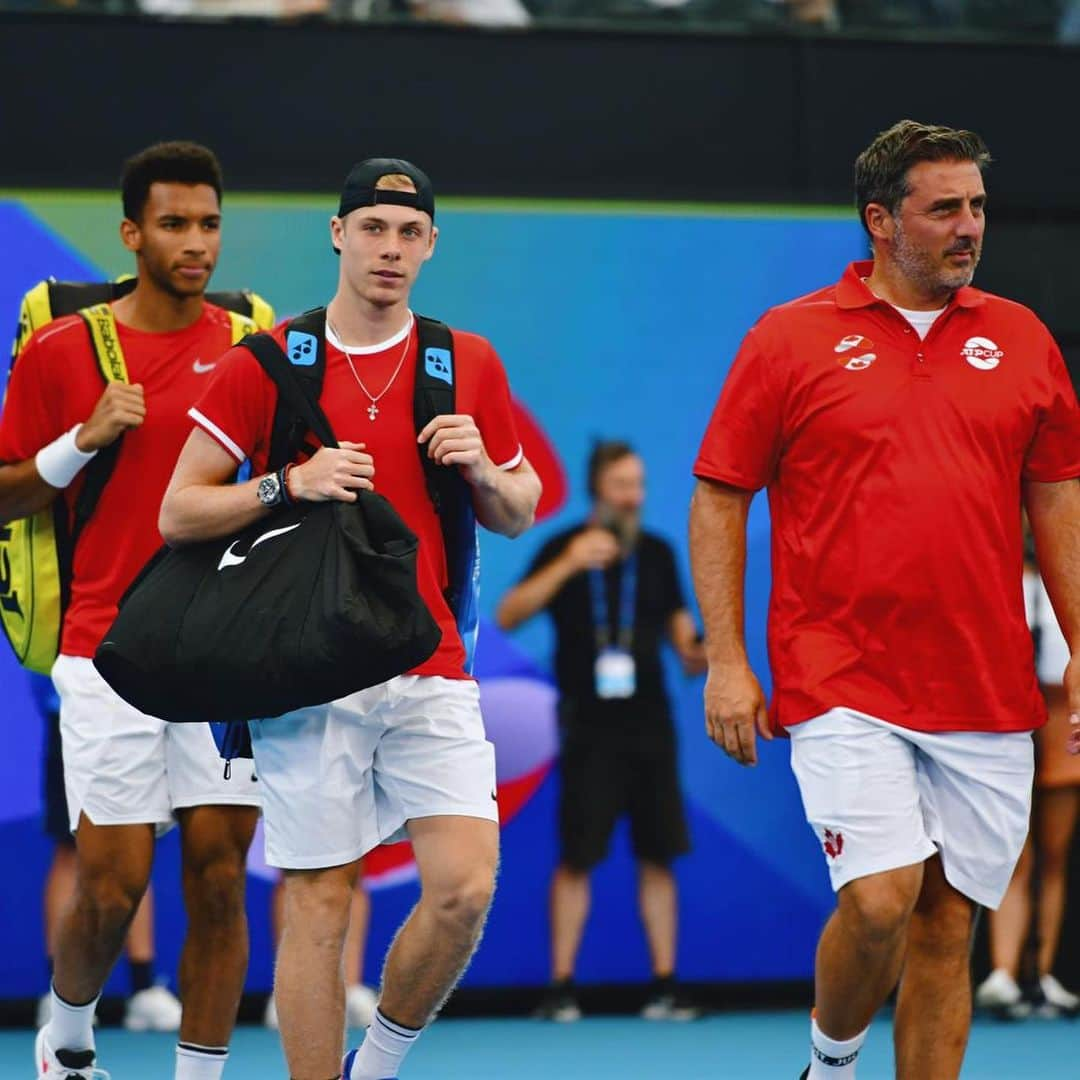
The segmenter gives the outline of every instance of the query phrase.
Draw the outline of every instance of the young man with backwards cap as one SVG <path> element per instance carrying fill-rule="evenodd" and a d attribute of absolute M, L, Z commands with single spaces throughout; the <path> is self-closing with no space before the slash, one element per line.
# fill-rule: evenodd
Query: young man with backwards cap
<path fill-rule="evenodd" d="M 285 870 L 285 928 L 279 954 L 275 992 L 286 1057 L 293 1080 L 381 1080 L 396 1076 L 406 1053 L 442 1005 L 473 955 L 493 892 L 498 855 L 498 822 L 493 751 L 484 734 L 476 684 L 465 674 L 466 650 L 442 592 L 448 576 L 442 532 L 427 490 L 417 443 L 442 467 L 457 469 L 469 485 L 478 521 L 492 531 L 515 537 L 531 524 L 541 487 L 518 442 L 503 365 L 486 339 L 453 331 L 457 414 L 437 416 L 417 435 L 412 415 L 418 330 L 408 306 L 411 287 L 438 240 L 430 180 L 410 162 L 372 158 L 354 167 L 346 179 L 338 213 L 330 222 L 331 241 L 341 259 L 337 291 L 327 307 L 325 378 L 320 402 L 341 444 L 297 461 L 284 476 L 289 499 L 355 501 L 358 489 L 375 490 L 387 497 L 420 539 L 419 588 L 444 633 L 433 657 L 411 673 L 329 704 L 252 726 L 255 762 L 264 791 L 268 862 Z M 223 537 L 267 515 L 266 464 L 277 391 L 250 352 L 239 348 L 230 353 L 191 415 L 195 423 L 161 510 L 162 533 L 173 544 Z M 362 1046 L 341 1062 L 344 1011 L 341 961 L 352 890 L 360 858 L 371 848 L 404 835 L 412 841 L 421 884 L 421 900 L 397 935 L 386 959 L 379 1008 Z M 255 480 L 232 484 L 237 462 L 250 457 Z"/>

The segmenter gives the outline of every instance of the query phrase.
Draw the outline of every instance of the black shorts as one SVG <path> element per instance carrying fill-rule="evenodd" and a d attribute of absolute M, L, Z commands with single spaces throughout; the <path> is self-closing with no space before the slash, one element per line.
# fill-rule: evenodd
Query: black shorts
<path fill-rule="evenodd" d="M 46 716 L 43 762 L 44 832 L 58 843 L 75 844 L 71 833 L 66 794 L 59 717 L 56 713 Z"/>
<path fill-rule="evenodd" d="M 562 863 L 576 870 L 589 870 L 605 858 L 616 823 L 623 814 L 629 815 L 634 854 L 639 859 L 665 865 L 691 850 L 678 774 L 677 741 L 664 702 L 649 707 L 636 703 L 601 702 L 583 705 L 562 705 L 563 735 L 561 762 L 560 834 Z"/>

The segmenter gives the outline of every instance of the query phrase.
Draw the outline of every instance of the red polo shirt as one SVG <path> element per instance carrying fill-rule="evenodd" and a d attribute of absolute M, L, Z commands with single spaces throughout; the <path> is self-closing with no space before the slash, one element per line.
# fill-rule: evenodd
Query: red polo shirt
<path fill-rule="evenodd" d="M 793 725 L 841 705 L 921 731 L 1016 731 L 1038 727 L 1046 712 L 1037 686 L 1022 593 L 1021 482 L 1054 482 L 1080 477 L 1080 411 L 1060 352 L 1045 326 L 1025 307 L 970 287 L 959 290 L 923 342 L 896 308 L 876 298 L 860 280 L 873 270 L 868 262 L 852 264 L 838 284 L 768 311 L 744 339 L 710 422 L 695 467 L 695 475 L 753 491 L 767 486 L 772 523 L 772 582 L 768 639 L 774 686 L 771 714 L 775 725 Z"/>

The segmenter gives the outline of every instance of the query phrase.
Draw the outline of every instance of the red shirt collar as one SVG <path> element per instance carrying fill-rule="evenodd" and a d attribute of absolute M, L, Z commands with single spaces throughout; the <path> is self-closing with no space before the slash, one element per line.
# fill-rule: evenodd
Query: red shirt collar
<path fill-rule="evenodd" d="M 873 260 L 856 261 L 849 265 L 836 287 L 836 303 L 842 309 L 856 309 L 886 302 L 874 295 L 862 279 L 870 276 L 874 265 Z M 985 304 L 985 298 L 980 291 L 969 286 L 964 286 L 957 291 L 950 302 L 964 308 L 972 308 Z"/>

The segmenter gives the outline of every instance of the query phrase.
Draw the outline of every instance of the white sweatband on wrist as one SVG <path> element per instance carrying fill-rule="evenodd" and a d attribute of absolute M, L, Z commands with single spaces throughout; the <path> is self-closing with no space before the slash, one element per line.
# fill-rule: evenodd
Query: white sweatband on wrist
<path fill-rule="evenodd" d="M 79 450 L 76 444 L 76 438 L 83 424 L 77 424 L 70 430 L 39 451 L 34 459 L 38 473 L 50 486 L 61 489 L 68 487 L 78 474 L 96 455 L 97 450 L 86 452 Z"/>

